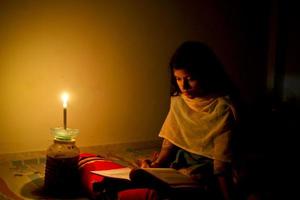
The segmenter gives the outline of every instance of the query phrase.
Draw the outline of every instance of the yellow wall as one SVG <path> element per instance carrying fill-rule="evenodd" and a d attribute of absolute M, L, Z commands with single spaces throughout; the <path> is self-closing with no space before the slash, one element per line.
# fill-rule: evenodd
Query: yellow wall
<path fill-rule="evenodd" d="M 230 53 L 239 51 L 231 47 L 235 43 L 233 31 L 226 29 L 224 18 L 219 12 L 219 8 L 206 1 L 164 1 L 148 1 L 130 0 L 126 1 L 54 0 L 50 1 L 40 0 L 0 0 L 0 142 L 0 153 L 40 150 L 45 150 L 52 142 L 50 128 L 62 126 L 63 122 L 62 118 L 63 112 L 60 96 L 62 91 L 67 91 L 71 94 L 68 110 L 68 127 L 80 129 L 80 134 L 77 139 L 78 146 L 84 146 L 146 140 L 156 138 L 168 110 L 168 103 L 169 83 L 167 66 L 170 56 L 178 45 L 183 41 L 189 39 L 197 39 L 207 41 L 220 53 L 223 61 L 234 65 L 235 56 Z"/>
<path fill-rule="evenodd" d="M 49 129 L 53 127 L 63 126 L 63 111 L 60 96 L 61 92 L 65 90 L 70 93 L 70 100 L 68 110 L 68 127 L 80 129 L 80 134 L 77 139 L 77 145 L 82 146 L 143 140 L 156 138 L 168 106 L 168 81 L 167 64 L 169 55 L 181 37 L 176 24 L 176 15 L 170 5 L 146 3 L 134 3 L 102 1 L 43 1 L 7 1 L 0 6 L 1 40 L 0 69 L 0 90 L 1 94 L 0 103 L 0 153 L 25 151 L 46 149 L 52 141 Z"/>

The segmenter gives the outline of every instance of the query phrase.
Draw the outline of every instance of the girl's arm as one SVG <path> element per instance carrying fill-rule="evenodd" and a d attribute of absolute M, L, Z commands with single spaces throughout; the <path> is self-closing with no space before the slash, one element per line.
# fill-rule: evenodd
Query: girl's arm
<path fill-rule="evenodd" d="M 231 200 L 235 199 L 234 196 L 233 177 L 231 171 L 231 164 L 216 160 L 214 160 L 214 167 L 215 175 L 217 176 L 217 180 L 220 191 L 222 193 L 224 200 Z"/>
<path fill-rule="evenodd" d="M 162 144 L 160 152 L 154 157 L 152 161 L 148 160 L 143 160 L 141 164 L 141 167 L 169 167 L 170 163 L 174 158 L 176 151 L 177 147 L 166 139 L 164 139 Z"/>

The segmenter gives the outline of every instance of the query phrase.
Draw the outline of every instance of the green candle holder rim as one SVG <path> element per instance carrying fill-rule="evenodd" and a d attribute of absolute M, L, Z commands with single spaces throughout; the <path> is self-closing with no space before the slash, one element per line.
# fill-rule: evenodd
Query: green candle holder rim
<path fill-rule="evenodd" d="M 55 127 L 57 128 L 52 128 L 50 129 L 52 134 L 54 135 L 54 139 L 64 141 L 71 141 L 75 139 L 75 138 L 79 133 L 79 129 L 73 129 L 69 128 L 65 129 L 62 127 Z"/>

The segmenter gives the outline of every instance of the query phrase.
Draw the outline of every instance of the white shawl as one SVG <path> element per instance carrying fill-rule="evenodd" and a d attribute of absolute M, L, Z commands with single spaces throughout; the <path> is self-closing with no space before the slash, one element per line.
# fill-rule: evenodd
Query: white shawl
<path fill-rule="evenodd" d="M 213 159 L 225 162 L 231 162 L 230 140 L 232 133 L 232 127 L 235 120 L 235 111 L 228 97 L 208 98 L 199 98 L 189 99 L 183 95 L 179 96 L 171 97 L 170 110 L 160 131 L 159 136 L 168 140 L 175 145 L 187 151 Z"/>

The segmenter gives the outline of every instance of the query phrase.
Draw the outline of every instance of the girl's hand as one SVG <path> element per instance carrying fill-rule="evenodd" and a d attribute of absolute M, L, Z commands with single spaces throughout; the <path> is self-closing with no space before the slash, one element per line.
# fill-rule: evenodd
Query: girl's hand
<path fill-rule="evenodd" d="M 151 162 L 152 164 L 151 160 L 147 159 L 143 159 L 145 160 L 141 160 L 139 166 L 142 168 L 150 168 L 151 166 Z"/>
<path fill-rule="evenodd" d="M 139 160 L 138 163 L 139 167 L 143 168 L 158 167 L 159 167 L 158 161 L 157 163 L 156 161 L 159 155 L 159 152 L 154 152 L 154 154 L 152 156 L 152 160 L 148 159 Z"/>

